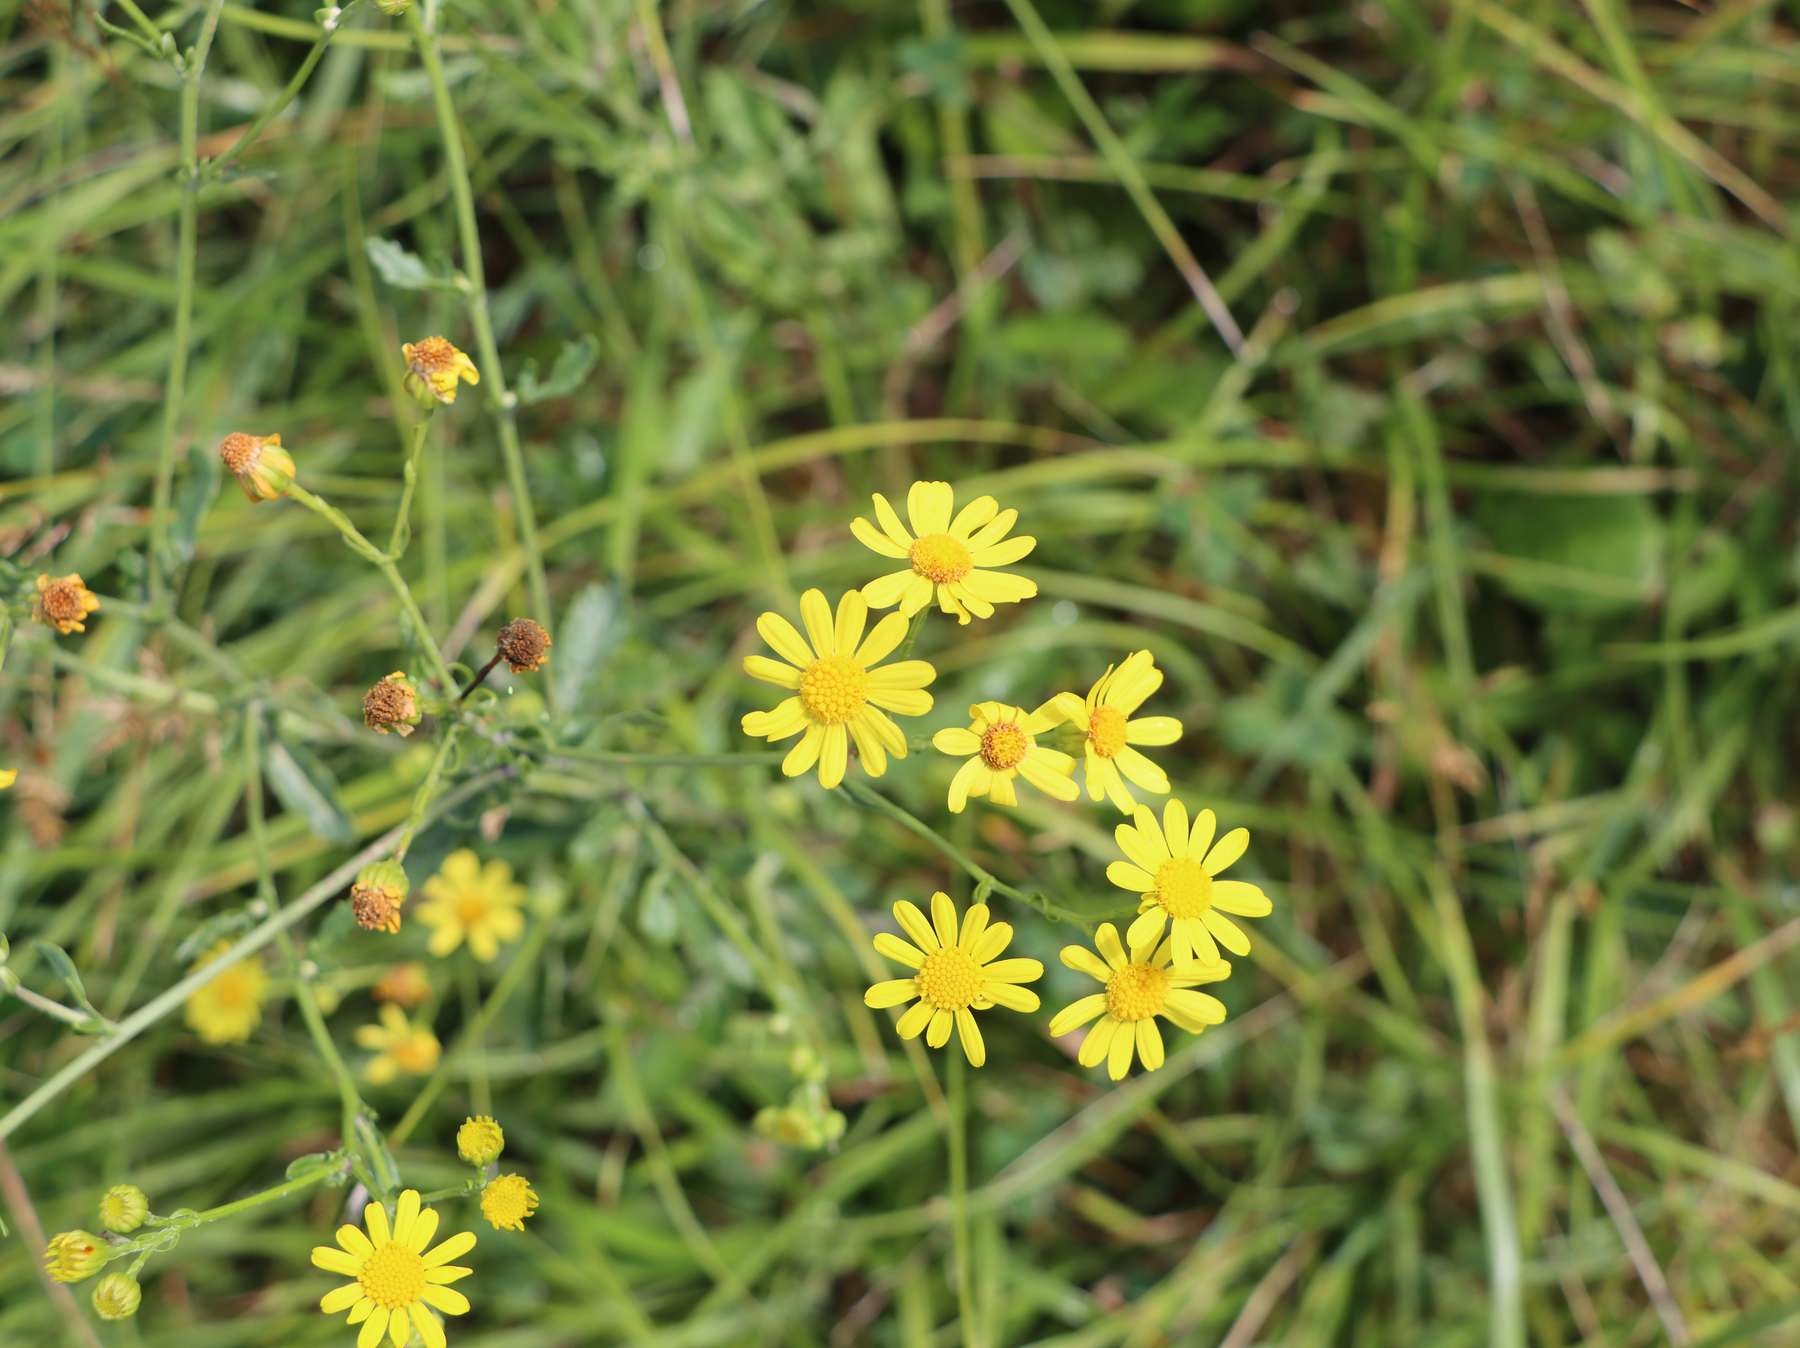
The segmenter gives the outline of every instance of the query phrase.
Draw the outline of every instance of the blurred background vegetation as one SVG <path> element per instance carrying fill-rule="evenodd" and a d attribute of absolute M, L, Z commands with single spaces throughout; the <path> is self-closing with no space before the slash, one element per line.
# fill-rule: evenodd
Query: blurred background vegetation
<path fill-rule="evenodd" d="M 509 861 L 531 890 L 532 926 L 492 967 L 433 964 L 432 1020 L 449 1064 L 397 1158 L 420 1188 L 455 1182 L 449 1139 L 466 1110 L 491 1106 L 545 1204 L 524 1235 L 484 1234 L 457 1345 L 1791 1344 L 1800 1321 L 1794 650 L 1800 262 L 1790 239 L 1800 88 L 1789 15 L 1772 4 L 885 0 L 838 4 L 505 0 L 436 15 L 471 166 L 492 305 L 549 566 L 553 664 L 507 685 L 449 767 L 459 798 L 412 852 L 414 888 L 456 846 Z M 106 605 L 80 638 L 23 625 L 0 672 L 0 762 L 22 772 L 0 804 L 0 925 L 25 988 L 67 996 L 37 940 L 66 947 L 99 1011 L 117 1018 L 181 977 L 201 937 L 241 919 L 255 892 L 241 728 L 261 728 L 275 886 L 288 902 L 405 816 L 430 745 L 370 736 L 355 719 L 363 688 L 413 658 L 388 590 L 313 514 L 221 490 L 212 447 L 226 430 L 280 431 L 308 483 L 373 533 L 393 518 L 406 425 L 398 345 L 437 330 L 470 348 L 443 148 L 405 25 L 353 7 L 290 111 L 200 195 L 191 370 L 178 422 L 176 625 L 145 620 L 147 520 L 178 296 L 177 76 L 66 0 L 0 7 L 0 568 L 21 596 L 39 570 L 82 572 Z M 921 476 L 1018 506 L 1042 597 L 968 629 L 928 625 L 918 652 L 940 666 L 934 729 L 978 696 L 1032 703 L 1147 645 L 1170 674 L 1158 706 L 1188 728 L 1165 762 L 1181 796 L 1255 832 L 1246 869 L 1277 901 L 1224 993 L 1232 1019 L 1121 1087 L 1079 1070 L 1042 1024 L 1081 981 L 1054 960 L 1079 929 L 1013 904 L 1017 952 L 1046 960 L 1045 1017 L 988 1017 L 989 1065 L 969 1079 L 972 1298 L 957 1306 L 941 1072 L 860 1003 L 890 902 L 972 884 L 940 848 L 849 796 L 751 764 L 641 765 L 628 755 L 748 753 L 736 718 L 768 700 L 737 671 L 756 612 L 875 574 L 847 520 Z M 41 1233 L 91 1223 L 99 1191 L 129 1177 L 163 1210 L 227 1202 L 337 1139 L 337 1096 L 282 994 L 248 1045 L 209 1049 L 171 1015 L 24 1123 L 0 1151 L 0 1344 L 348 1344 L 306 1254 L 337 1222 L 341 1191 L 197 1231 L 147 1270 L 141 1315 L 111 1327 L 38 1279 Z M 482 388 L 436 419 L 407 575 L 441 641 L 467 661 L 529 603 L 520 530 Z M 942 813 L 950 763 L 920 751 L 879 785 L 997 876 L 1096 921 L 1128 908 L 1104 878 L 1112 817 L 1086 804 Z M 224 5 L 200 93 L 201 157 L 224 152 L 300 67 L 320 32 L 307 5 Z M 427 933 L 368 937 L 335 905 L 300 929 L 347 1051 L 374 979 Z M 0 1114 L 93 1043 L 12 999 L 0 1003 Z M 832 1148 L 792 1147 L 753 1120 L 790 1099 L 816 1059 L 848 1128 Z M 390 1127 L 418 1096 L 406 1081 L 370 1093 Z M 199 5 L 149 12 L 191 46 Z"/>

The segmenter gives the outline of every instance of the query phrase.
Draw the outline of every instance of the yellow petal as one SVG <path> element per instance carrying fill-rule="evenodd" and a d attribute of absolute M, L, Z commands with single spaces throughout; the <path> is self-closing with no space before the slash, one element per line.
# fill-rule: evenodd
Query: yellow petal
<path fill-rule="evenodd" d="M 1250 840 L 1248 829 L 1240 827 L 1233 829 L 1222 837 L 1206 856 L 1201 868 L 1210 876 L 1216 876 L 1240 859 L 1247 850 Z"/>
<path fill-rule="evenodd" d="M 924 953 L 912 944 L 891 933 L 883 932 L 875 935 L 872 942 L 877 952 L 910 968 L 918 969 L 923 964 Z"/>
<path fill-rule="evenodd" d="M 806 591 L 801 598 L 801 615 L 804 628 L 814 650 L 823 658 L 837 654 L 832 613 L 822 591 L 814 588 Z"/>
<path fill-rule="evenodd" d="M 848 734 L 845 726 L 841 724 L 824 726 L 819 759 L 819 780 L 822 787 L 834 788 L 840 784 L 846 772 L 848 759 Z"/>
<path fill-rule="evenodd" d="M 877 554 L 896 559 L 906 559 L 909 555 L 908 549 L 886 535 L 864 518 L 858 517 L 852 520 L 850 528 L 855 538 Z"/>
<path fill-rule="evenodd" d="M 955 1012 L 955 1022 L 958 1034 L 967 1059 L 971 1066 L 979 1068 L 984 1065 L 986 1060 L 985 1043 L 975 1018 L 969 1010 L 965 1008 Z"/>
<path fill-rule="evenodd" d="M 864 996 L 865 1005 L 873 1009 L 883 1009 L 899 1005 L 918 997 L 917 983 L 912 977 L 878 982 L 867 989 Z"/>
<path fill-rule="evenodd" d="M 934 952 L 940 948 L 935 932 L 917 905 L 908 900 L 899 900 L 893 906 L 892 911 L 896 920 L 914 944 L 927 953 Z"/>
<path fill-rule="evenodd" d="M 941 945 L 947 948 L 955 947 L 957 943 L 957 919 L 954 904 L 946 893 L 937 890 L 931 897 L 931 912 L 934 929 Z"/>
<path fill-rule="evenodd" d="M 815 654 L 788 620 L 775 612 L 766 612 L 759 616 L 756 625 L 759 634 L 771 649 L 792 665 L 803 668 L 813 662 Z"/>
<path fill-rule="evenodd" d="M 1105 994 L 1095 993 L 1081 998 L 1060 1010 L 1049 1024 L 1048 1032 L 1051 1037 L 1059 1037 L 1091 1021 L 1106 1009 L 1107 1001 Z"/>

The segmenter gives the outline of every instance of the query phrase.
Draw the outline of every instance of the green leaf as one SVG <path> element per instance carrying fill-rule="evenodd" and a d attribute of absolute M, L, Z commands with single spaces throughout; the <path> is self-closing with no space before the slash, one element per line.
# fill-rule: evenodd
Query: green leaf
<path fill-rule="evenodd" d="M 176 492 L 175 515 L 169 538 L 169 552 L 173 565 L 180 566 L 192 559 L 201 522 L 217 495 L 223 469 L 216 454 L 198 443 L 189 445 L 187 453 L 187 469 Z"/>
<path fill-rule="evenodd" d="M 285 1178 L 289 1180 L 298 1179 L 337 1167 L 341 1164 L 341 1158 L 331 1153 L 320 1152 L 302 1155 L 294 1159 L 286 1168 Z"/>
<path fill-rule="evenodd" d="M 555 637 L 554 656 L 550 668 L 559 706 L 574 708 L 622 637 L 624 624 L 620 621 L 618 601 L 610 587 L 595 582 L 583 588 L 566 609 Z"/>
<path fill-rule="evenodd" d="M 1486 493 L 1475 499 L 1474 518 L 1500 557 L 1494 570 L 1501 584 L 1520 600 L 1541 610 L 1593 615 L 1636 609 L 1653 597 L 1659 581 L 1664 528 L 1652 504 L 1645 496 L 1524 496 L 1512 493 Z"/>
<path fill-rule="evenodd" d="M 391 240 L 380 238 L 370 238 L 365 241 L 365 248 L 370 261 L 386 283 L 397 288 L 411 290 L 460 289 L 460 277 L 435 275 L 419 257 Z"/>
<path fill-rule="evenodd" d="M 592 336 L 584 336 L 577 341 L 566 343 L 558 355 L 547 378 L 538 380 L 534 362 L 527 362 L 517 379 L 517 394 L 521 403 L 528 404 L 568 396 L 579 388 L 595 364 L 598 352 L 597 344 Z"/>
<path fill-rule="evenodd" d="M 308 750 L 276 739 L 269 742 L 265 755 L 265 773 L 269 786 L 286 809 L 302 817 L 313 834 L 325 841 L 341 845 L 353 840 L 354 831 L 333 776 Z"/>

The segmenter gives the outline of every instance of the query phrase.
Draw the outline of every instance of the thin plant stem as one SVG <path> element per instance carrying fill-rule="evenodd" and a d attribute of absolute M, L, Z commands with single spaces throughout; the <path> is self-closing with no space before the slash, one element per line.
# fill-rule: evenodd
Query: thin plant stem
<path fill-rule="evenodd" d="M 968 1193 L 966 1063 L 960 1050 L 952 1046 L 948 1055 L 948 1118 L 947 1122 L 955 1275 L 962 1341 L 966 1348 L 980 1348 L 974 1308 L 972 1256 L 969 1232 Z"/>
<path fill-rule="evenodd" d="M 428 411 L 414 425 L 403 470 L 403 490 L 388 548 L 387 555 L 396 562 L 403 556 L 412 539 L 411 512 L 416 488 L 421 458 L 427 438 L 431 417 Z"/>
<path fill-rule="evenodd" d="M 344 18 L 355 6 L 356 0 L 351 0 L 324 24 L 322 33 L 282 92 L 260 113 L 243 135 L 222 154 L 200 167 L 201 181 L 217 180 L 229 165 L 252 145 L 275 119 L 293 102 L 310 77 L 340 28 Z"/>
<path fill-rule="evenodd" d="M 170 1235 L 229 1218 L 278 1202 L 329 1181 L 342 1181 L 345 1177 L 343 1165 L 348 1153 L 340 1149 L 327 1155 L 325 1164 L 305 1174 L 237 1200 L 208 1209 L 174 1214 L 146 1227 L 130 1241 L 113 1247 L 116 1252 L 112 1258 L 168 1247 Z"/>
<path fill-rule="evenodd" d="M 438 791 L 445 764 L 456 740 L 460 727 L 452 724 L 445 730 L 426 775 L 416 794 L 395 853 L 395 859 L 403 862 L 419 828 L 429 809 L 431 801 Z"/>
<path fill-rule="evenodd" d="M 503 658 L 501 653 L 497 653 L 478 671 L 467 686 L 462 690 L 457 699 L 459 703 L 466 700 L 476 689 L 484 683 L 487 677 Z"/>

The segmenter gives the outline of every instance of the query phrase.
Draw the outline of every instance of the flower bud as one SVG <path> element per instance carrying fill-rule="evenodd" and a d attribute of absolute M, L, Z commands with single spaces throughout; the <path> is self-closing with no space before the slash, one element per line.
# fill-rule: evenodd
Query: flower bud
<path fill-rule="evenodd" d="M 548 660 L 548 651 L 552 644 L 550 634 L 539 624 L 530 618 L 519 618 L 508 623 L 500 630 L 497 640 L 498 653 L 505 659 L 513 673 L 533 672 L 541 668 Z"/>
<path fill-rule="evenodd" d="M 396 671 L 373 685 L 366 694 L 363 703 L 363 716 L 366 727 L 383 734 L 393 731 L 404 737 L 410 735 L 422 718 L 417 702 L 416 691 L 404 671 Z"/>
<path fill-rule="evenodd" d="M 280 434 L 259 436 L 234 431 L 226 436 L 218 448 L 224 467 L 233 474 L 252 504 L 284 496 L 296 477 L 296 467 L 292 456 L 282 448 Z"/>
<path fill-rule="evenodd" d="M 141 1287 L 135 1279 L 124 1273 L 112 1273 L 101 1279 L 92 1293 L 92 1304 L 97 1315 L 104 1320 L 122 1320 L 137 1314 L 141 1301 Z"/>
<path fill-rule="evenodd" d="M 124 1184 L 111 1187 L 103 1197 L 100 1204 L 100 1216 L 102 1224 L 107 1230 L 120 1234 L 129 1234 L 142 1225 L 149 1212 L 147 1197 L 138 1185 Z"/>
<path fill-rule="evenodd" d="M 466 1162 L 474 1166 L 483 1167 L 493 1162 L 502 1154 L 504 1147 L 504 1132 L 492 1117 L 484 1115 L 467 1118 L 458 1131 L 456 1139 L 458 1154 Z"/>
<path fill-rule="evenodd" d="M 46 1270 L 54 1281 L 69 1283 L 79 1282 L 98 1272 L 108 1260 L 108 1248 L 100 1238 L 84 1230 L 78 1229 L 59 1233 L 49 1241 L 44 1254 Z"/>

